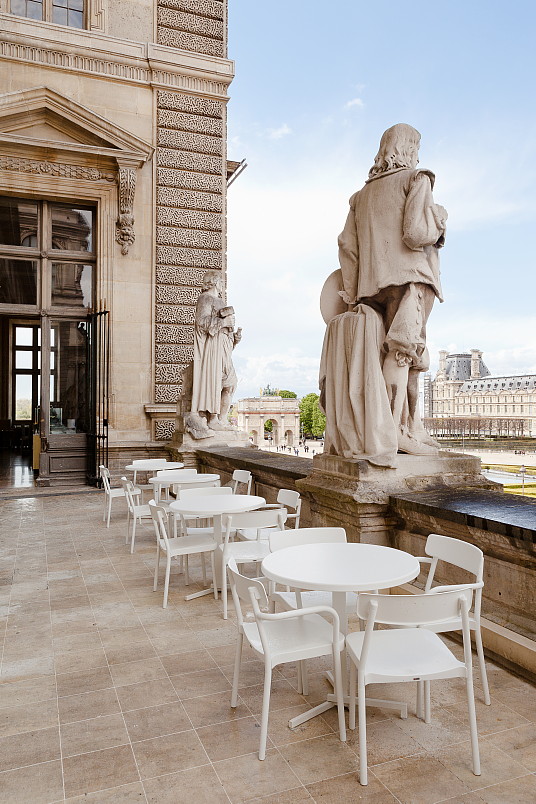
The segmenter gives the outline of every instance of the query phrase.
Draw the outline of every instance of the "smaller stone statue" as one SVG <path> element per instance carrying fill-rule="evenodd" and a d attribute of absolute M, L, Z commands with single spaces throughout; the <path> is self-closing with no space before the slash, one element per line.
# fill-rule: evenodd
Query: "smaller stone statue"
<path fill-rule="evenodd" d="M 235 329 L 235 320 L 234 309 L 226 304 L 222 297 L 223 293 L 223 279 L 220 271 L 207 271 L 203 278 L 202 291 L 197 302 L 195 324 L 193 372 L 190 380 L 188 369 L 185 373 L 183 398 L 188 393 L 189 379 L 191 383 L 191 400 L 188 413 L 184 416 L 184 428 L 195 439 L 210 438 L 217 431 L 232 430 L 236 429 L 228 422 L 227 417 L 237 382 L 237 377 L 232 361 L 232 351 L 241 338 L 241 328 Z"/>

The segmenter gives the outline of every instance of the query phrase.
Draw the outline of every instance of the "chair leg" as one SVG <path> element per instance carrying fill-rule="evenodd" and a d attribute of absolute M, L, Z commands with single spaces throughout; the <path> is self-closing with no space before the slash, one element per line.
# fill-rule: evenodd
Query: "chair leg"
<path fill-rule="evenodd" d="M 222 587 L 221 592 L 223 604 L 223 619 L 227 620 L 228 616 L 228 611 L 227 588 L 227 583 L 226 562 L 225 557 L 222 553 L 221 566 Z"/>
<path fill-rule="evenodd" d="M 416 700 L 416 716 L 422 720 L 424 716 L 424 689 L 422 681 L 417 681 Z"/>
<path fill-rule="evenodd" d="M 104 521 L 106 520 L 106 516 L 108 500 L 108 496 L 105 492 L 104 502 L 103 515 L 102 520 Z"/>
<path fill-rule="evenodd" d="M 366 728 L 366 709 L 365 686 L 363 678 L 359 672 L 358 685 L 358 707 L 359 729 L 359 754 L 360 776 L 360 783 L 364 786 L 368 784 L 367 757 Z"/>
<path fill-rule="evenodd" d="M 470 731 L 471 747 L 472 753 L 473 771 L 474 775 L 479 776 L 481 775 L 478 736 L 476 718 L 476 712 L 472 679 L 473 678 L 467 677 L 466 682 Z"/>
<path fill-rule="evenodd" d="M 345 712 L 344 703 L 340 652 L 334 650 L 333 655 L 333 661 L 335 688 L 335 693 L 337 700 L 338 717 L 340 740 L 346 742 Z"/>
<path fill-rule="evenodd" d="M 356 690 L 357 668 L 353 661 L 348 656 L 349 664 L 349 701 L 348 705 L 349 713 L 349 730 L 355 730 L 356 724 Z"/>
<path fill-rule="evenodd" d="M 261 719 L 261 729 L 259 753 L 259 760 L 264 760 L 266 755 L 266 748 L 268 727 L 269 709 L 271 689 L 272 673 L 271 667 L 266 662 L 265 665 L 263 699 Z"/>
<path fill-rule="evenodd" d="M 481 676 L 482 686 L 484 694 L 484 701 L 486 705 L 490 705 L 491 701 L 487 676 L 484 653 L 480 628 L 475 628 L 475 637 L 476 649 L 479 662 Z"/>
<path fill-rule="evenodd" d="M 158 542 L 157 544 L 157 551 L 156 558 L 155 571 L 154 576 L 153 591 L 157 591 L 158 581 L 159 568 L 160 556 L 160 546 Z"/>
<path fill-rule="evenodd" d="M 163 608 L 167 608 L 170 575 L 171 563 L 171 558 L 169 554 L 166 557 L 166 569 L 164 591 Z"/>
<path fill-rule="evenodd" d="M 203 586 L 206 588 L 207 583 L 206 568 L 205 554 L 203 552 L 201 555 L 202 568 Z"/>
<path fill-rule="evenodd" d="M 107 523 L 106 527 L 109 528 L 110 524 L 111 507 L 112 503 L 112 498 L 110 495 L 108 499 L 107 514 Z"/>
<path fill-rule="evenodd" d="M 297 672 L 297 690 L 298 694 L 303 694 L 302 673 L 302 663 L 298 661 L 296 666 Z"/>
<path fill-rule="evenodd" d="M 424 719 L 425 723 L 431 723 L 431 713 L 430 690 L 430 681 L 426 680 L 424 683 Z"/>
<path fill-rule="evenodd" d="M 231 707 L 234 708 L 237 706 L 238 692 L 239 677 L 241 662 L 243 640 L 243 636 L 242 632 L 239 632 L 237 642 L 235 657 L 233 680 L 231 699 Z"/>
<path fill-rule="evenodd" d="M 215 600 L 219 599 L 218 598 L 218 590 L 216 578 L 215 565 L 215 556 L 213 549 L 210 554 L 211 563 L 211 567 L 213 582 L 212 580 L 213 585 L 214 595 Z"/>
<path fill-rule="evenodd" d="M 130 548 L 131 555 L 134 552 L 135 538 L 137 519 L 136 515 L 135 517 L 134 515 L 133 520 L 132 536 L 131 541 L 131 550 Z"/>
<path fill-rule="evenodd" d="M 304 696 L 309 694 L 308 681 L 308 674 L 307 663 L 305 659 L 298 664 L 300 664 L 301 680 L 302 693 Z"/>
<path fill-rule="evenodd" d="M 185 585 L 188 586 L 190 582 L 189 571 L 189 557 L 187 554 L 184 556 L 185 566 Z"/>

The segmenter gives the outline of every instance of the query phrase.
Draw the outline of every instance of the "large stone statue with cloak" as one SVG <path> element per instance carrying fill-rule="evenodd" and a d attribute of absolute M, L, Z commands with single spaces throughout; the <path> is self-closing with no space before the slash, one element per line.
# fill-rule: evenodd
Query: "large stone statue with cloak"
<path fill-rule="evenodd" d="M 433 201 L 434 174 L 427 170 L 417 169 L 420 134 L 408 124 L 397 124 L 383 133 L 379 150 L 364 187 L 351 197 L 347 220 L 338 242 L 340 269 L 332 274 L 324 287 L 321 302 L 322 311 L 327 324 L 320 371 L 321 404 L 327 416 L 325 453 L 355 459 L 366 459 L 379 466 L 394 466 L 397 451 L 414 455 L 435 455 L 438 446 L 424 430 L 418 410 L 418 377 L 430 367 L 426 344 L 426 323 L 435 299 L 442 301 L 438 251 L 444 244 L 447 212 Z"/>

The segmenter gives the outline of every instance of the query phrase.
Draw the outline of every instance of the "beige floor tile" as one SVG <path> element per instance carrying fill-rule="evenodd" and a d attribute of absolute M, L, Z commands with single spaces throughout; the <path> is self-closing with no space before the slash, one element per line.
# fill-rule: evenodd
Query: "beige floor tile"
<path fill-rule="evenodd" d="M 106 657 L 110 666 L 112 665 L 147 659 L 156 657 L 156 652 L 148 638 L 142 642 L 138 642 L 118 647 L 109 647 L 105 649 Z"/>
<path fill-rule="evenodd" d="M 0 804 L 41 804 L 46 804 L 63 799 L 62 767 L 59 760 L 42 764 L 34 765 L 20 768 L 0 774 Z"/>
<path fill-rule="evenodd" d="M 66 797 L 79 795 L 85 792 L 93 792 L 99 790 L 104 790 L 140 780 L 133 754 L 130 746 L 121 746 L 112 748 L 64 758 L 63 765 L 65 792 Z"/>
<path fill-rule="evenodd" d="M 171 676 L 172 683 L 180 699 L 184 700 L 189 698 L 201 696 L 207 694 L 229 691 L 230 696 L 231 685 L 229 681 L 220 669 L 216 668 L 199 672 L 187 673 L 175 676 Z"/>
<path fill-rule="evenodd" d="M 166 677 L 152 681 L 118 687 L 116 689 L 122 711 L 127 711 L 146 707 L 151 704 L 155 706 L 178 700 L 178 698 L 171 682 Z"/>
<path fill-rule="evenodd" d="M 125 628 L 103 628 L 99 629 L 99 635 L 105 650 L 118 648 L 140 642 L 147 642 L 148 638 L 148 634 L 140 624 L 136 626 Z"/>
<path fill-rule="evenodd" d="M 480 740 L 481 776 L 477 777 L 472 772 L 472 764 L 470 742 L 462 743 L 431 752 L 431 754 L 443 764 L 472 790 L 502 782 L 525 774 L 527 770 L 522 764 L 486 740 Z"/>
<path fill-rule="evenodd" d="M 58 725 L 58 711 L 56 699 L 50 699 L 48 700 L 20 706 L 8 707 L 0 709 L 0 737 L 5 737 L 11 735 L 50 727 Z"/>
<path fill-rule="evenodd" d="M 151 636 L 151 642 L 159 656 L 163 656 L 185 652 L 189 652 L 201 650 L 203 646 L 197 636 L 190 631 L 179 633 L 173 635 L 155 636 Z"/>
<path fill-rule="evenodd" d="M 478 789 L 477 793 L 483 800 L 487 804 L 533 804 L 536 799 L 536 775 L 530 774 L 482 789 Z"/>
<path fill-rule="evenodd" d="M 396 761 L 374 766 L 372 772 L 402 804 L 432 804 L 450 796 L 460 796 L 471 793 L 466 785 L 441 763 L 433 757 L 424 753 L 419 755 L 405 758 Z"/>
<path fill-rule="evenodd" d="M 197 733 L 211 761 L 217 761 L 251 753 L 259 749 L 260 727 L 258 719 L 251 716 L 196 729 Z M 271 740 L 268 747 L 272 747 Z"/>
<path fill-rule="evenodd" d="M 490 734 L 501 731 L 508 728 L 512 728 L 530 723 L 530 717 L 525 717 L 494 698 L 493 705 L 488 706 L 478 701 L 476 703 L 476 713 L 477 725 L 479 734 Z M 462 704 L 446 707 L 444 710 L 453 714 L 464 723 L 468 724 L 467 707 Z M 525 694 L 527 701 L 527 712 L 530 707 L 530 702 L 529 697 Z"/>
<path fill-rule="evenodd" d="M 64 757 L 103 749 L 128 744 L 129 739 L 122 715 L 114 714 L 61 725 L 61 739 L 62 753 Z"/>
<path fill-rule="evenodd" d="M 296 727 L 291 729 L 287 723 L 290 719 L 308 710 L 309 705 L 302 705 L 281 709 L 277 709 L 270 712 L 269 719 L 268 733 L 271 740 L 276 746 L 280 746 L 333 733 L 333 727 L 321 716 L 317 716 Z"/>
<path fill-rule="evenodd" d="M 369 767 L 419 753 L 423 751 L 423 746 L 402 728 L 399 719 L 392 718 L 384 721 L 367 723 L 367 740 L 368 762 Z M 359 735 L 357 727 L 354 731 L 347 730 L 347 744 L 359 755 L 358 743 Z"/>
<path fill-rule="evenodd" d="M 500 701 L 511 709 L 523 716 L 524 718 L 536 723 L 536 687 L 527 682 L 525 683 L 519 680 L 519 685 L 507 687 L 501 689 L 496 693 L 495 698 Z"/>
<path fill-rule="evenodd" d="M 52 654 L 43 656 L 36 656 L 26 659 L 18 659 L 10 660 L 10 654 L 6 651 L 2 662 L 0 676 L 0 683 L 23 681 L 44 676 L 52 676 L 54 673 L 54 662 Z"/>
<path fill-rule="evenodd" d="M 145 804 L 146 800 L 144 790 L 141 782 L 138 782 L 106 790 L 101 790 L 96 793 L 83 794 L 82 796 L 71 797 L 65 800 L 65 804 Z"/>
<path fill-rule="evenodd" d="M 232 708 L 230 704 L 230 694 L 226 692 L 202 696 L 184 700 L 183 704 L 187 713 L 191 720 L 194 728 L 199 728 L 205 726 L 246 717 L 252 714 L 252 713 L 239 696 L 238 701 L 238 707 Z"/>
<path fill-rule="evenodd" d="M 413 714 L 409 715 L 407 719 L 396 718 L 396 723 L 402 730 L 416 741 L 422 748 L 431 750 L 442 746 L 466 741 L 469 736 L 469 724 L 461 720 L 451 712 L 452 707 L 447 708 L 433 708 L 431 714 L 431 722 L 428 724 Z"/>
<path fill-rule="evenodd" d="M 60 635 L 56 636 L 53 640 L 53 646 L 55 653 L 62 653 L 74 652 L 78 653 L 82 651 L 97 650 L 102 647 L 100 636 L 95 630 L 91 633 Z"/>
<path fill-rule="evenodd" d="M 530 771 L 536 772 L 536 725 L 531 723 L 527 725 L 511 729 L 491 735 L 485 738 L 489 742 L 506 753 Z"/>
<path fill-rule="evenodd" d="M 299 787 L 300 783 L 297 777 L 282 756 L 275 750 L 268 750 L 264 761 L 259 761 L 257 753 L 250 754 L 214 763 L 214 768 L 227 793 L 233 804 L 240 804 L 255 797 L 271 795 Z"/>
<path fill-rule="evenodd" d="M 166 704 L 139 709 L 123 713 L 130 740 L 134 741 L 145 740 L 191 729 L 192 724 L 181 702 L 176 701 Z"/>
<path fill-rule="evenodd" d="M 307 702 L 303 696 L 298 694 L 295 688 L 286 680 L 282 679 L 272 681 L 270 701 L 270 710 L 273 711 L 279 709 L 302 705 Z M 254 714 L 260 714 L 262 710 L 263 691 L 264 687 L 263 683 L 240 689 L 240 696 Z"/>
<path fill-rule="evenodd" d="M 102 667 L 106 667 L 108 663 L 106 655 L 103 649 L 99 647 L 91 650 L 85 650 L 78 652 L 73 651 L 55 654 L 54 663 L 56 673 L 61 674 L 78 672 L 85 670 L 87 671 Z"/>
<path fill-rule="evenodd" d="M 0 739 L 0 772 L 28 765 L 47 762 L 60 758 L 59 727 L 48 728 L 15 734 Z"/>
<path fill-rule="evenodd" d="M 271 795 L 252 798 L 247 804 L 312 804 L 313 798 L 305 787 L 301 786 L 301 787 L 296 788 Z"/>
<path fill-rule="evenodd" d="M 229 804 L 229 799 L 219 779 L 212 767 L 206 765 L 201 767 L 187 770 L 160 777 L 144 780 L 143 784 L 149 804 L 192 804 L 192 791 L 195 791 L 195 804 Z"/>
<path fill-rule="evenodd" d="M 373 774 L 369 774 L 368 786 L 361 786 L 357 772 L 343 775 L 332 777 L 317 783 L 311 784 L 306 787 L 316 804 L 340 804 L 344 802 L 352 802 L 352 804 L 396 804 L 397 800 Z"/>
<path fill-rule="evenodd" d="M 357 759 L 355 754 L 346 744 L 341 742 L 338 735 L 332 734 L 327 735 L 297 743 L 289 744 L 278 748 L 281 754 L 304 785 L 323 780 L 330 777 L 355 771 L 357 767 Z"/>
<path fill-rule="evenodd" d="M 54 676 L 43 676 L 33 679 L 11 683 L 6 683 L 0 684 L 0 708 L 33 703 L 56 697 L 56 684 Z"/>
<path fill-rule="evenodd" d="M 105 689 L 99 691 L 65 697 L 58 699 L 58 704 L 60 724 L 89 719 L 103 715 L 115 714 L 119 712 L 120 708 L 115 689 Z"/>
<path fill-rule="evenodd" d="M 146 659 L 113 665 L 110 668 L 111 675 L 116 686 L 123 686 L 137 683 L 145 681 L 151 681 L 158 678 L 167 677 L 166 671 L 160 660 L 155 657 Z"/>
<path fill-rule="evenodd" d="M 208 765 L 208 757 L 195 731 L 193 729 L 174 734 L 172 738 L 166 736 L 133 743 L 132 745 L 139 771 L 142 779 L 160 776 L 165 773 L 174 772 L 204 765 Z"/>
<path fill-rule="evenodd" d="M 62 697 L 96 691 L 109 688 L 113 686 L 112 677 L 107 666 L 72 673 L 60 674 L 56 676 L 58 696 Z"/>
<path fill-rule="evenodd" d="M 211 646 L 206 649 L 220 667 L 225 667 L 227 668 L 233 665 L 236 651 L 236 641 L 233 645 Z M 244 645 L 242 653 L 242 662 L 243 664 L 249 661 L 259 659 L 258 655 L 253 651 L 249 645 Z"/>

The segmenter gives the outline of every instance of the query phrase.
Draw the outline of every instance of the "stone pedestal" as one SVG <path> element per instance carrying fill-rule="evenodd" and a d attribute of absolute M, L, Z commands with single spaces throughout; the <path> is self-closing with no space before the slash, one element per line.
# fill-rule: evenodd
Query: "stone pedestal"
<path fill-rule="evenodd" d="M 173 438 L 167 448 L 172 457 L 172 460 L 182 461 L 186 467 L 197 467 L 197 462 L 196 451 L 199 449 L 205 449 L 211 447 L 255 447 L 250 443 L 249 435 L 245 432 L 237 429 L 221 431 L 211 437 L 202 439 L 195 439 L 188 433 L 175 430 Z"/>
<path fill-rule="evenodd" d="M 392 546 L 391 532 L 397 523 L 397 516 L 389 506 L 389 496 L 394 495 L 435 489 L 488 488 L 502 489 L 499 485 L 487 480 L 481 473 L 481 461 L 477 457 L 441 451 L 435 456 L 415 456 L 398 454 L 396 468 L 386 468 L 374 466 L 365 460 L 354 460 L 323 454 L 313 457 L 313 471 L 303 479 L 296 482 L 296 486 L 309 502 L 312 518 L 317 526 L 325 525 L 345 527 L 348 541 L 370 543 Z"/>

